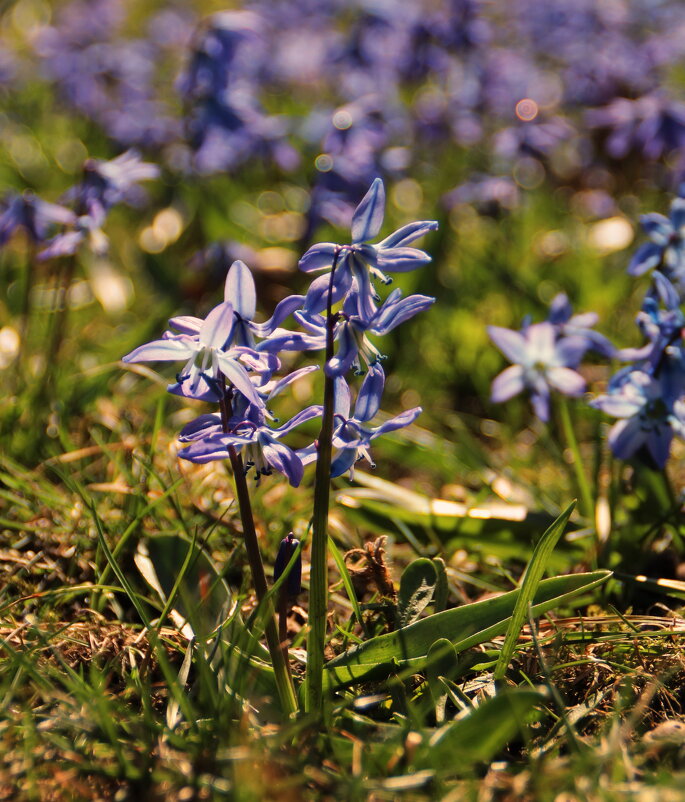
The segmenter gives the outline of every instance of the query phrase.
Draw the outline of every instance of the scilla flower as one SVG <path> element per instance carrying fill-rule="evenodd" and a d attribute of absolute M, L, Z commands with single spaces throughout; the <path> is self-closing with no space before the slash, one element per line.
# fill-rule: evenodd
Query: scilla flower
<path fill-rule="evenodd" d="M 428 263 L 432 260 L 424 251 L 406 246 L 439 225 L 434 221 L 422 221 L 411 223 L 399 229 L 375 246 L 368 241 L 377 236 L 383 223 L 385 204 L 385 192 L 382 180 L 377 178 L 353 213 L 351 231 L 352 244 L 342 245 L 323 243 L 315 245 L 306 252 L 299 262 L 300 269 L 307 272 L 331 269 L 335 262 L 332 298 L 333 302 L 343 300 L 355 280 L 357 289 L 357 315 L 367 322 L 376 312 L 375 301 L 379 299 L 372 285 L 372 279 L 376 279 L 387 285 L 391 280 L 385 272 L 408 272 Z M 313 282 L 307 294 L 304 309 L 307 314 L 313 314 L 323 311 L 327 305 L 330 276 L 321 276 Z"/>
<path fill-rule="evenodd" d="M 569 396 L 579 396 L 585 391 L 586 381 L 575 369 L 588 346 L 584 337 L 565 337 L 558 339 L 554 325 L 548 322 L 530 325 L 520 332 L 496 326 L 488 327 L 489 336 L 495 344 L 513 364 L 507 368 L 494 379 L 491 391 L 491 401 L 503 402 L 525 390 L 529 391 L 535 414 L 543 421 L 549 420 L 549 403 L 551 388 Z"/>
<path fill-rule="evenodd" d="M 683 426 L 676 411 L 682 409 L 682 404 L 675 412 L 673 400 L 666 391 L 661 380 L 639 370 L 633 370 L 616 376 L 609 392 L 593 400 L 591 405 L 620 420 L 611 427 L 608 440 L 614 454 L 620 459 L 628 459 L 634 456 L 644 447 L 658 467 L 663 468 L 668 458 L 675 428 L 680 434 Z"/>

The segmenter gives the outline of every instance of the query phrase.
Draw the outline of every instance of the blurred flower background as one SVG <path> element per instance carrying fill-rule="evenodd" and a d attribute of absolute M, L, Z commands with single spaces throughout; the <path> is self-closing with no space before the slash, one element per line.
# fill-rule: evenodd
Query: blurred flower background
<path fill-rule="evenodd" d="M 414 219 L 439 219 L 440 231 L 429 234 L 432 267 L 397 277 L 402 292 L 437 296 L 438 304 L 415 322 L 410 335 L 387 348 L 392 365 L 387 390 L 401 408 L 424 406 L 421 425 L 447 437 L 461 437 L 465 430 L 496 445 L 502 423 L 518 433 L 532 417 L 524 397 L 495 409 L 489 399 L 490 382 L 506 363 L 488 339 L 487 325 L 518 328 L 526 315 L 543 320 L 552 301 L 563 290 L 576 308 L 596 312 L 598 336 L 638 346 L 633 323 L 644 287 L 625 276 L 631 250 L 644 239 L 635 225 L 641 210 L 661 209 L 685 177 L 685 6 L 675 0 L 613 0 L 481 2 L 477 0 L 413 0 L 400 6 L 391 0 L 305 0 L 298 4 L 264 0 L 235 4 L 125 0 L 9 0 L 0 9 L 0 181 L 0 367 L 12 392 L 3 398 L 2 429 L 15 454 L 30 462 L 50 454 L 49 440 L 64 436 L 63 422 L 103 406 L 103 399 L 136 383 L 135 377 L 102 368 L 163 327 L 171 310 L 206 313 L 216 303 L 228 264 L 239 257 L 255 271 L 263 320 L 280 300 L 306 285 L 296 261 L 314 241 L 334 240 L 374 178 L 381 176 L 388 190 L 387 231 Z M 31 383 L 41 388 L 28 407 L 16 401 Z M 37 405 L 46 419 L 31 424 Z M 306 379 L 302 396 L 320 379 Z"/>

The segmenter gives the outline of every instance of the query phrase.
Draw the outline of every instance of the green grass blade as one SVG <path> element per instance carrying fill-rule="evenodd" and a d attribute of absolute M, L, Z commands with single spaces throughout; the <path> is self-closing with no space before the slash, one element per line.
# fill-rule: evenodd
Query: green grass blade
<path fill-rule="evenodd" d="M 567 508 L 546 531 L 535 546 L 531 559 L 526 569 L 520 585 L 520 590 L 506 634 L 504 643 L 494 671 L 494 679 L 499 680 L 504 677 L 519 635 L 528 615 L 529 604 L 533 598 L 547 566 L 548 559 L 562 533 L 577 502 L 573 501 Z"/>

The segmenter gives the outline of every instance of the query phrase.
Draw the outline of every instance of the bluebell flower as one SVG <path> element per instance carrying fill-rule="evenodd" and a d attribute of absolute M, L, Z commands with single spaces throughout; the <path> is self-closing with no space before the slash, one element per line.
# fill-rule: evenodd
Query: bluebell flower
<path fill-rule="evenodd" d="M 609 392 L 591 401 L 591 405 L 620 420 L 611 427 L 608 440 L 614 454 L 620 459 L 627 460 L 644 448 L 658 467 L 663 468 L 668 458 L 675 429 L 681 431 L 677 416 L 674 411 L 674 399 L 669 393 L 660 379 L 639 370 L 630 370 L 613 379 Z"/>
<path fill-rule="evenodd" d="M 661 265 L 668 278 L 681 278 L 685 267 L 685 198 L 679 197 L 673 200 L 668 218 L 663 215 L 655 213 L 644 215 L 639 219 L 650 241 L 639 248 L 631 260 L 628 269 L 629 274 L 637 276 Z"/>
<path fill-rule="evenodd" d="M 299 262 L 299 268 L 305 272 L 330 270 L 337 256 L 336 270 L 333 279 L 333 301 L 341 300 L 348 292 L 355 280 L 357 289 L 357 315 L 366 322 L 376 313 L 375 301 L 378 297 L 372 285 L 372 278 L 387 284 L 391 281 L 384 273 L 409 271 L 431 262 L 430 255 L 407 245 L 437 227 L 437 221 L 421 221 L 408 224 L 399 229 L 376 245 L 368 242 L 377 236 L 383 222 L 385 203 L 385 193 L 382 180 L 378 177 L 355 210 L 352 220 L 351 233 L 352 243 L 348 245 L 325 243 L 315 245 L 306 252 Z M 307 295 L 305 306 L 309 313 L 321 312 L 326 307 L 327 293 L 322 291 L 323 282 L 315 282 Z"/>
<path fill-rule="evenodd" d="M 365 458 L 372 468 L 375 467 L 370 452 L 372 441 L 385 434 L 412 424 L 422 411 L 421 406 L 409 409 L 377 426 L 368 425 L 378 412 L 385 381 L 385 375 L 379 363 L 371 366 L 362 384 L 355 405 L 354 414 L 350 418 L 351 394 L 346 381 L 341 376 L 335 380 L 335 426 L 332 443 L 337 453 L 331 464 L 331 477 L 337 477 L 349 471 L 349 478 L 353 479 L 355 463 Z M 311 453 L 311 449 L 304 456 L 304 462 Z"/>
<path fill-rule="evenodd" d="M 125 362 L 186 360 L 186 364 L 179 376 L 176 388 L 189 397 L 219 400 L 221 391 L 216 384 L 222 376 L 251 402 L 259 407 L 261 400 L 247 370 L 266 373 L 270 376 L 278 363 L 272 355 L 259 353 L 243 346 L 230 346 L 235 320 L 232 304 L 224 302 L 212 309 L 195 335 L 185 334 L 167 336 L 140 346 L 121 359 Z"/>
<path fill-rule="evenodd" d="M 415 315 L 431 306 L 436 300 L 430 296 L 414 295 L 403 298 L 399 288 L 392 291 L 383 303 L 367 321 L 363 320 L 357 313 L 359 305 L 357 292 L 354 285 L 345 299 L 342 310 L 337 314 L 334 329 L 334 340 L 338 345 L 336 352 L 324 369 L 329 376 L 343 376 L 353 366 L 359 374 L 363 372 L 360 356 L 367 368 L 385 358 L 369 339 L 368 334 L 383 336 Z M 294 317 L 308 333 L 304 334 L 282 330 L 274 332 L 272 344 L 277 350 L 324 350 L 326 342 L 326 320 L 323 315 L 295 312 Z"/>
<path fill-rule="evenodd" d="M 18 229 L 24 230 L 31 241 L 36 244 L 44 243 L 47 239 L 49 232 L 57 225 L 65 226 L 73 224 L 77 218 L 74 212 L 63 206 L 47 202 L 42 200 L 30 191 L 19 194 L 12 194 L 5 202 L 5 208 L 0 214 L 0 247 L 4 246 Z"/>
<path fill-rule="evenodd" d="M 286 476 L 291 485 L 297 487 L 303 478 L 304 465 L 298 453 L 279 441 L 281 438 L 303 423 L 321 415 L 322 406 L 312 405 L 301 411 L 285 424 L 274 428 L 267 424 L 263 410 L 250 404 L 243 418 L 234 414 L 228 425 L 229 432 L 224 432 L 220 416 L 216 414 L 203 415 L 183 428 L 179 438 L 183 442 L 191 442 L 188 447 L 178 453 L 181 458 L 197 463 L 202 463 L 229 458 L 229 446 L 242 452 L 246 473 L 253 469 L 256 481 L 263 475 L 270 475 L 273 468 Z"/>
<path fill-rule="evenodd" d="M 232 333 L 233 343 L 251 348 L 255 347 L 255 337 L 268 338 L 292 313 L 303 305 L 305 296 L 295 295 L 289 296 L 278 303 L 271 318 L 263 323 L 254 322 L 256 311 L 256 289 L 252 273 L 245 263 L 237 259 L 230 267 L 226 277 L 224 289 L 224 302 L 231 304 L 235 317 L 235 323 Z M 169 320 L 170 327 L 178 332 L 193 335 L 198 335 L 203 320 L 192 316 L 177 316 Z M 263 344 L 262 350 L 268 350 L 268 344 Z"/>
<path fill-rule="evenodd" d="M 554 325 L 548 322 L 528 325 L 522 332 L 489 325 L 488 330 L 490 338 L 512 364 L 494 379 L 491 391 L 491 401 L 503 402 L 525 390 L 530 391 L 532 405 L 536 415 L 543 421 L 548 421 L 551 389 L 573 397 L 581 396 L 586 386 L 585 380 L 575 369 L 587 347 L 586 339 L 577 336 L 557 338 Z"/>
<path fill-rule="evenodd" d="M 564 293 L 559 293 L 553 299 L 550 305 L 548 320 L 554 325 L 557 332 L 557 337 L 580 337 L 586 341 L 586 350 L 592 350 L 606 357 L 611 358 L 616 357 L 617 349 L 605 336 L 593 330 L 598 320 L 598 315 L 594 312 L 574 314 L 568 296 Z M 569 367 L 576 367 L 574 364 Z M 582 353 L 578 359 L 582 358 Z"/>
<path fill-rule="evenodd" d="M 159 178 L 160 171 L 157 165 L 143 161 L 136 150 L 129 150 L 110 160 L 87 159 L 83 167 L 82 181 L 66 192 L 65 199 L 74 202 L 83 213 L 93 214 L 95 209 L 100 210 L 105 213 L 120 202 L 136 206 L 144 200 L 145 195 L 139 186 L 140 182 Z"/>

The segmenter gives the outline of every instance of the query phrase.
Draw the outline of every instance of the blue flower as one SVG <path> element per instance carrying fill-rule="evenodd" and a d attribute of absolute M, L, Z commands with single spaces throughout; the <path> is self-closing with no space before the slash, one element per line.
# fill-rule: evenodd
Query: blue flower
<path fill-rule="evenodd" d="M 261 400 L 245 367 L 270 375 L 277 366 L 277 360 L 271 355 L 258 353 L 252 349 L 241 346 L 229 347 L 235 323 L 234 312 L 231 304 L 224 302 L 212 309 L 195 335 L 184 334 L 167 336 L 140 346 L 123 358 L 123 362 L 186 360 L 186 364 L 178 378 L 178 385 L 173 385 L 169 388 L 172 392 L 180 390 L 187 397 L 219 400 L 220 394 L 217 384 L 222 376 L 250 401 L 257 406 L 261 406 Z"/>
<path fill-rule="evenodd" d="M 69 225 L 75 222 L 76 216 L 74 212 L 63 206 L 45 202 L 29 191 L 23 193 L 10 196 L 5 209 L 0 214 L 0 247 L 5 245 L 17 229 L 23 229 L 33 243 L 42 243 L 46 241 L 50 228 L 59 225 Z"/>
<path fill-rule="evenodd" d="M 580 337 L 586 341 L 586 350 L 593 350 L 602 355 L 611 358 L 616 356 L 617 350 L 613 344 L 603 335 L 593 330 L 598 320 L 598 314 L 591 312 L 574 315 L 568 298 L 565 293 L 559 293 L 551 302 L 548 320 L 555 326 L 558 337 Z"/>
<path fill-rule="evenodd" d="M 641 370 L 631 370 L 614 377 L 609 392 L 591 401 L 591 405 L 620 420 L 611 428 L 608 439 L 613 452 L 619 459 L 625 460 L 634 456 L 644 447 L 656 465 L 662 469 L 668 458 L 674 430 L 682 431 L 680 420 L 674 412 L 674 400 L 668 393 L 661 380 Z"/>
<path fill-rule="evenodd" d="M 431 261 L 430 255 L 407 245 L 437 227 L 437 221 L 419 221 L 405 225 L 376 245 L 368 243 L 379 233 L 383 221 L 385 204 L 385 192 L 382 180 L 377 178 L 353 213 L 351 232 L 352 243 L 347 245 L 324 243 L 315 245 L 306 252 L 299 262 L 300 269 L 307 272 L 331 269 L 336 261 L 332 298 L 334 303 L 345 297 L 355 280 L 357 289 L 357 315 L 367 322 L 376 312 L 375 301 L 379 299 L 372 285 L 372 277 L 388 285 L 391 280 L 384 272 L 405 272 L 415 269 Z M 305 311 L 309 314 L 320 312 L 327 307 L 327 289 L 329 277 L 325 276 L 313 282 L 305 302 Z"/>
<path fill-rule="evenodd" d="M 235 322 L 232 337 L 235 344 L 251 348 L 255 347 L 255 337 L 268 338 L 285 319 L 302 306 L 305 296 L 296 295 L 288 296 L 277 305 L 271 318 L 260 325 L 253 320 L 256 313 L 256 289 L 252 273 L 245 263 L 240 260 L 235 260 L 227 273 L 224 290 L 224 302 L 231 304 L 235 317 Z M 192 316 L 177 316 L 169 320 L 169 326 L 182 334 L 198 335 L 203 320 Z M 262 344 L 260 350 L 270 351 L 268 344 Z"/>
<path fill-rule="evenodd" d="M 639 247 L 629 264 L 628 273 L 637 276 L 661 265 L 664 272 L 668 278 L 680 278 L 685 268 L 685 198 L 679 197 L 673 200 L 668 218 L 660 214 L 654 213 L 642 216 L 640 220 L 643 228 L 651 241 Z"/>
<path fill-rule="evenodd" d="M 281 443 L 279 439 L 301 424 L 321 415 L 322 407 L 315 405 L 309 406 L 280 427 L 267 426 L 263 410 L 250 404 L 244 417 L 234 415 L 228 423 L 228 432 L 224 431 L 220 417 L 217 413 L 201 416 L 183 428 L 179 438 L 183 442 L 191 442 L 189 446 L 178 453 L 181 458 L 197 463 L 228 459 L 230 446 L 243 453 L 246 472 L 254 468 L 256 481 L 263 475 L 270 475 L 274 468 L 287 477 L 291 485 L 297 487 L 302 480 L 304 465 L 298 453 Z"/>
<path fill-rule="evenodd" d="M 336 379 L 335 418 L 337 424 L 334 431 L 332 443 L 337 453 L 331 464 L 331 477 L 337 477 L 349 471 L 349 478 L 353 479 L 355 462 L 365 458 L 373 469 L 375 466 L 370 454 L 371 442 L 386 433 L 400 429 L 412 423 L 422 411 L 421 407 L 411 408 L 375 427 L 368 426 L 368 422 L 375 416 L 379 409 L 385 378 L 383 370 L 379 364 L 371 365 L 361 387 L 355 406 L 354 415 L 350 418 L 351 396 L 349 387 L 344 379 L 340 377 Z"/>
<path fill-rule="evenodd" d="M 525 390 L 529 390 L 535 414 L 543 421 L 549 420 L 549 406 L 550 390 L 554 389 L 566 395 L 577 397 L 585 391 L 586 380 L 574 370 L 587 347 L 585 338 L 576 336 L 558 338 L 553 323 L 544 322 L 528 326 L 521 332 L 495 326 L 488 326 L 489 336 L 495 344 L 513 364 L 497 376 L 493 382 L 491 392 L 491 401 L 503 402 Z"/>

